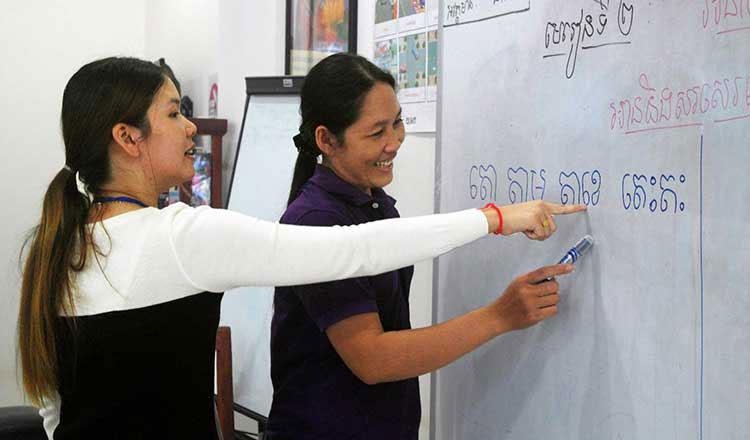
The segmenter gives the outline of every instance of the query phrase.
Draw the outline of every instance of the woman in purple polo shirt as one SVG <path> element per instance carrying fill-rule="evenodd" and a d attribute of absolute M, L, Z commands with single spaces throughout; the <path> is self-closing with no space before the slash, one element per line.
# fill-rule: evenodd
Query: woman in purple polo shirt
<path fill-rule="evenodd" d="M 554 281 L 544 281 L 547 277 L 569 273 L 573 267 L 564 265 L 543 268 L 515 279 L 500 298 L 489 305 L 438 325 L 412 331 L 410 324 L 408 299 L 413 266 L 379 275 L 276 289 L 271 336 L 271 370 L 274 392 L 267 433 L 267 439 L 417 439 L 421 412 L 417 377 L 445 365 L 504 332 L 530 326 L 556 313 L 558 284 Z M 393 161 L 405 135 L 393 77 L 360 56 L 339 53 L 320 62 L 309 72 L 301 93 L 302 125 L 294 141 L 299 151 L 288 206 L 281 223 L 322 226 L 359 224 L 399 216 L 394 200 L 381 189 L 392 181 Z M 581 211 L 583 206 L 566 207 L 543 202 L 500 207 L 504 221 L 501 233 L 525 232 L 530 238 L 543 239 L 555 231 L 552 215 Z M 316 162 L 322 154 L 322 165 Z"/>

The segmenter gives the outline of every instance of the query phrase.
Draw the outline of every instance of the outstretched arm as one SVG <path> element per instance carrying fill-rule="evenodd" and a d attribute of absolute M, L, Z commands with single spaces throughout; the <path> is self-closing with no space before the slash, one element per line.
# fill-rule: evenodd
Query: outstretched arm
<path fill-rule="evenodd" d="M 528 327 L 556 314 L 559 300 L 557 281 L 543 281 L 548 278 L 570 273 L 573 269 L 573 265 L 557 265 L 542 268 L 515 279 L 508 287 L 502 296 L 489 305 L 437 325 L 419 329 L 384 332 L 377 313 L 368 313 L 353 316 L 330 326 L 326 332 L 333 346 L 353 373 L 367 384 L 395 381 L 418 376 L 435 370 L 457 359 L 497 336 L 510 331 Z"/>
<path fill-rule="evenodd" d="M 476 209 L 447 214 L 377 221 L 355 226 L 312 227 L 288 225 L 264 221 L 225 210 L 205 208 L 192 209 L 187 207 L 174 216 L 171 226 L 172 245 L 185 277 L 200 290 L 221 291 L 240 286 L 278 286 L 306 284 L 378 274 L 404 267 L 426 259 L 430 259 L 482 237 L 488 233 L 487 215 Z"/>

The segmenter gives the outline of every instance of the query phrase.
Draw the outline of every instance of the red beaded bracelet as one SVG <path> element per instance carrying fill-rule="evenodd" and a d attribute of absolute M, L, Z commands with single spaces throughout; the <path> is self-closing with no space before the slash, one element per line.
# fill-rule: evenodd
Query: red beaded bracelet
<path fill-rule="evenodd" d="M 487 203 L 483 208 L 490 208 L 494 210 L 495 210 L 498 216 L 499 223 L 498 227 L 494 233 L 495 235 L 499 235 L 502 233 L 503 227 L 503 217 L 499 208 L 493 203 Z"/>

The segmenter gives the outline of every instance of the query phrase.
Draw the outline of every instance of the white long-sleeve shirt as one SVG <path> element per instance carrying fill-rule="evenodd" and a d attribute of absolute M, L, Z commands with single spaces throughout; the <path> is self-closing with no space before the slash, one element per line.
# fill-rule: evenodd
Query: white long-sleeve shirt
<path fill-rule="evenodd" d="M 204 207 L 192 208 L 180 203 L 162 209 L 146 208 L 115 216 L 93 226 L 94 239 L 104 254 L 95 259 L 91 254 L 84 269 L 75 275 L 75 316 L 83 317 L 145 308 L 181 299 L 204 292 L 220 292 L 241 286 L 272 286 L 306 284 L 382 273 L 432 258 L 486 235 L 489 228 L 484 214 L 474 209 L 454 213 L 379 221 L 356 226 L 340 227 L 307 227 L 284 225 L 260 220 L 229 211 Z M 54 397 L 41 412 L 50 439 L 59 421 L 61 401 Z"/>

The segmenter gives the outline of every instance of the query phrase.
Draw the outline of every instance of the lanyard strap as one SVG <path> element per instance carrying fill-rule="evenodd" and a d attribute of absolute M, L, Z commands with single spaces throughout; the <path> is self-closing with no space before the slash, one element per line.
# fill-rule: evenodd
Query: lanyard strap
<path fill-rule="evenodd" d="M 145 208 L 149 206 L 148 205 L 137 199 L 125 196 L 121 196 L 117 197 L 95 197 L 92 203 L 110 203 L 114 202 L 129 203 L 138 205 Z"/>

